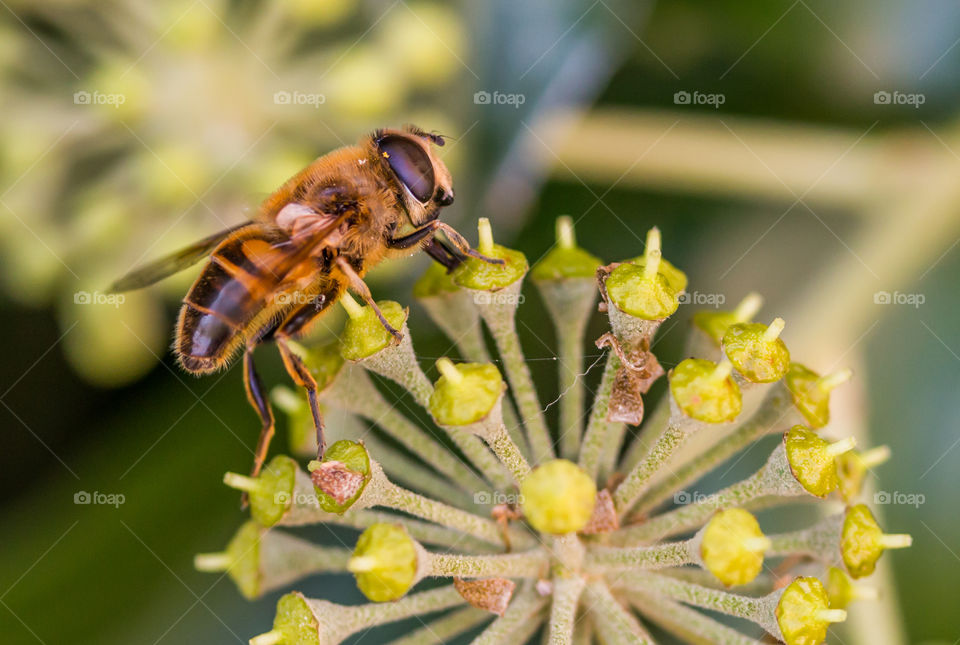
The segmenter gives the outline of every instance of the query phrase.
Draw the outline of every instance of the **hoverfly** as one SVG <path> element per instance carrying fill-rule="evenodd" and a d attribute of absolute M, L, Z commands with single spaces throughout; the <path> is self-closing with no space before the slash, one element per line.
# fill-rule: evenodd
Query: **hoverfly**
<path fill-rule="evenodd" d="M 366 136 L 355 146 L 342 147 L 319 158 L 287 181 L 261 204 L 254 219 L 203 239 L 193 245 L 130 272 L 110 287 L 115 293 L 145 287 L 205 259 L 207 263 L 183 300 L 176 327 L 174 349 L 181 367 L 197 376 L 224 368 L 241 349 L 246 396 L 263 422 L 251 474 L 259 475 L 274 431 L 274 415 L 253 362 L 253 349 L 268 341 L 275 342 L 291 379 L 306 390 L 316 430 L 319 455 L 324 451 L 323 424 L 317 400 L 317 383 L 287 341 L 301 335 L 348 287 L 375 310 L 385 328 L 399 341 L 400 333 L 385 320 L 362 277 L 383 259 L 408 254 L 418 246 L 450 270 L 468 255 L 499 264 L 475 251 L 457 231 L 438 220 L 441 208 L 454 202 L 451 174 L 433 148 L 444 145 L 444 137 L 409 125 L 401 129 L 380 129 Z M 447 240 L 434 237 L 437 231 L 443 231 Z"/>

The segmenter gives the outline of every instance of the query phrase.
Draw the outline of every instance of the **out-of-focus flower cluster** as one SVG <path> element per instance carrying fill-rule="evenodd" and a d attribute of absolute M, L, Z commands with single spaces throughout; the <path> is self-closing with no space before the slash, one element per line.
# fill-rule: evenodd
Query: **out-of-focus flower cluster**
<path fill-rule="evenodd" d="M 0 110 L 0 255 L 5 295 L 31 306 L 57 305 L 63 328 L 72 330 L 62 340 L 71 363 L 90 381 L 107 385 L 125 383 L 150 368 L 169 342 L 169 327 L 162 301 L 177 302 L 196 272 L 186 272 L 153 291 L 110 298 L 100 291 L 134 265 L 249 218 L 260 200 L 318 155 L 350 142 L 373 125 L 409 119 L 449 133 L 459 129 L 449 118 L 450 84 L 462 70 L 467 47 L 465 27 L 457 10 L 439 2 L 380 3 L 346 0 L 234 3 L 218 0 L 151 2 L 129 0 L 10 2 L 0 16 Z M 444 160 L 456 169 L 455 151 Z"/>
<path fill-rule="evenodd" d="M 441 642 L 458 634 L 475 634 L 474 643 L 516 645 L 541 634 L 546 643 L 653 643 L 649 628 L 653 624 L 687 642 L 756 643 L 765 635 L 791 645 L 823 643 L 832 624 L 844 621 L 849 603 L 874 597 L 877 590 L 863 583 L 884 551 L 911 545 L 909 534 L 885 534 L 859 495 L 866 474 L 890 456 L 884 447 L 858 451 L 854 439 L 828 432 L 831 392 L 852 375 L 845 369 L 824 376 L 795 361 L 781 337 L 786 321 L 751 322 L 762 306 L 759 295 L 749 294 L 734 310 L 697 313 L 684 360 L 666 372 L 652 350 L 655 333 L 677 310 L 688 283 L 685 274 L 662 257 L 659 231 L 649 231 L 643 256 L 607 265 L 576 245 L 570 219 L 560 218 L 556 247 L 530 269 L 523 253 L 495 244 L 488 222 L 481 220 L 477 249 L 502 265 L 469 259 L 450 274 L 434 266 L 417 283 L 414 294 L 436 324 L 449 335 L 464 362 L 437 359 L 438 379 L 430 381 L 417 361 L 407 324 L 409 311 L 394 301 L 378 302 L 388 322 L 403 333 L 399 343 L 379 324 L 373 309 L 344 298 L 348 321 L 337 343 L 297 348 L 317 380 L 333 443 L 322 457 L 307 463 L 277 455 L 257 479 L 228 472 L 225 482 L 249 495 L 252 516 L 224 551 L 197 556 L 199 570 L 227 572 L 247 598 L 256 598 L 315 573 L 350 572 L 370 603 L 350 606 L 291 592 L 279 598 L 274 626 L 250 641 L 252 645 L 330 645 L 383 624 L 418 617 L 412 632 L 395 643 Z M 561 398 L 558 428 L 550 428 L 517 335 L 516 316 L 526 275 L 534 282 L 555 325 Z M 696 483 L 766 437 L 778 437 L 762 466 L 747 478 L 712 492 L 700 492 Z M 274 403 L 288 414 L 292 453 L 302 457 L 316 451 L 310 409 L 302 395 L 281 387 L 273 393 Z M 607 349 L 605 368 L 588 410 L 585 399 L 583 347 L 587 322 L 598 305 L 611 325 L 596 345 Z M 437 425 L 424 430 L 390 404 L 375 382 L 382 377 L 400 384 Z M 317 523 L 361 530 L 353 544 L 321 547 L 296 534 L 295 528 Z M 763 530 L 771 507 L 805 524 L 780 534 Z M 665 375 L 668 392 L 655 408 L 644 410 L 650 385 Z M 809 524 L 799 506 L 815 502 L 820 519 Z M 492 361 L 481 327 L 488 328 L 499 360 Z M 736 629 L 712 613 L 738 618 Z M 431 577 L 448 583 L 418 586 Z"/>

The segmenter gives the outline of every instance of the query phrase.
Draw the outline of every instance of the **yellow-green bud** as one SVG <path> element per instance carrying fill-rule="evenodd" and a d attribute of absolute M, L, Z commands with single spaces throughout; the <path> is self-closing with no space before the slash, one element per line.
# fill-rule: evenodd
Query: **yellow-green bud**
<path fill-rule="evenodd" d="M 344 359 L 358 361 L 371 356 L 391 345 L 394 341 L 392 334 L 385 328 L 372 307 L 359 305 L 345 292 L 341 297 L 341 301 L 349 316 L 341 338 L 340 351 Z M 377 304 L 387 321 L 397 330 L 401 329 L 407 318 L 408 311 L 395 301 L 379 301 Z"/>
<path fill-rule="evenodd" d="M 319 392 L 325 390 L 337 377 L 344 363 L 344 359 L 341 353 L 339 342 L 335 340 L 334 341 L 311 347 L 305 352 L 304 361 L 309 371 L 317 383 Z"/>
<path fill-rule="evenodd" d="M 262 575 L 259 553 L 261 536 L 265 529 L 255 521 L 248 521 L 241 526 L 222 553 L 198 554 L 194 560 L 195 568 L 200 571 L 225 571 L 235 583 L 243 596 L 249 600 L 255 599 L 260 595 Z"/>
<path fill-rule="evenodd" d="M 853 600 L 864 599 L 873 599 L 877 597 L 877 592 L 875 588 L 854 583 L 847 573 L 837 567 L 829 567 L 826 587 L 830 602 L 831 608 L 845 609 Z"/>
<path fill-rule="evenodd" d="M 671 393 L 679 408 L 689 417 L 709 423 L 722 423 L 731 421 L 739 415 L 742 405 L 740 388 L 730 375 L 732 364 L 726 361 L 716 364 L 710 361 L 699 359 L 686 359 L 670 372 L 669 379 Z"/>
<path fill-rule="evenodd" d="M 718 346 L 731 325 L 749 322 L 756 314 L 762 305 L 762 298 L 759 294 L 751 293 L 743 299 L 733 311 L 714 310 L 716 311 L 705 310 L 696 312 L 692 320 L 694 326 L 706 334 Z"/>
<path fill-rule="evenodd" d="M 416 544 L 401 525 L 378 523 L 367 528 L 360 537 L 347 567 L 355 575 L 358 587 L 369 600 L 379 602 L 395 600 L 403 596 L 416 581 L 417 571 L 417 551 Z"/>
<path fill-rule="evenodd" d="M 441 374 L 430 397 L 429 411 L 438 423 L 445 426 L 463 426 L 479 422 L 491 412 L 503 393 L 504 387 L 503 380 L 497 368 L 491 364 L 468 363 L 455 365 L 448 359 L 442 358 L 436 362 Z"/>
<path fill-rule="evenodd" d="M 844 501 L 851 502 L 859 496 L 866 472 L 871 468 L 881 464 L 888 460 L 890 456 L 890 450 L 888 446 L 879 446 L 862 453 L 852 452 L 845 453 L 836 458 L 837 472 L 839 483 L 839 491 Z"/>
<path fill-rule="evenodd" d="M 800 411 L 810 427 L 817 429 L 825 426 L 829 421 L 829 403 L 830 393 L 832 389 L 849 379 L 851 374 L 849 370 L 844 370 L 822 377 L 808 368 L 797 363 L 791 363 L 784 378 L 785 382 L 793 397 L 795 407 Z"/>
<path fill-rule="evenodd" d="M 454 283 L 452 275 L 446 268 L 436 262 L 431 262 L 427 269 L 413 285 L 413 294 L 415 298 L 420 299 L 444 295 L 456 292 L 460 288 Z"/>
<path fill-rule="evenodd" d="M 307 603 L 303 595 L 298 592 L 286 594 L 279 599 L 272 629 L 270 635 L 279 635 L 279 640 L 273 638 L 269 641 L 277 645 L 326 645 L 320 641 L 320 628 L 317 617 Z"/>
<path fill-rule="evenodd" d="M 913 538 L 907 534 L 884 534 L 867 506 L 861 503 L 848 509 L 844 519 L 841 540 L 841 554 L 848 573 L 854 578 L 864 577 L 873 573 L 877 561 L 885 549 L 910 547 Z"/>
<path fill-rule="evenodd" d="M 470 256 L 454 270 L 452 275 L 455 284 L 465 288 L 480 291 L 498 291 L 520 280 L 527 272 L 529 268 L 528 261 L 523 253 L 493 243 L 489 221 L 485 218 L 480 218 L 478 225 L 480 240 L 477 248 L 478 252 L 489 258 L 503 260 L 503 264 L 495 264 Z"/>
<path fill-rule="evenodd" d="M 755 517 L 744 509 L 732 508 L 717 512 L 703 530 L 701 542 L 701 558 L 706 568 L 724 584 L 728 586 L 745 584 L 755 579 L 763 567 L 764 553 L 770 546 L 770 540 L 764 536 Z"/>
<path fill-rule="evenodd" d="M 319 506 L 326 512 L 342 514 L 352 506 L 361 495 L 372 477 L 368 452 L 363 443 L 349 440 L 341 440 L 336 442 L 325 451 L 322 461 L 312 461 L 308 466 L 318 499 Z"/>
<path fill-rule="evenodd" d="M 229 472 L 224 477 L 224 483 L 233 488 L 244 491 L 248 494 L 252 518 L 262 526 L 270 527 L 280 520 L 291 506 L 297 465 L 293 459 L 285 456 L 277 456 L 266 465 L 258 477 L 253 478 Z"/>
<path fill-rule="evenodd" d="M 686 285 L 686 278 L 684 274 L 662 260 L 660 246 L 660 235 L 657 228 L 649 230 L 647 237 L 646 251 L 643 257 L 618 265 L 605 280 L 604 287 L 611 303 L 626 314 L 645 320 L 662 320 L 673 314 L 679 306 L 679 297 Z"/>
<path fill-rule="evenodd" d="M 818 645 L 824 641 L 829 624 L 846 620 L 846 612 L 841 609 L 831 609 L 826 591 L 818 579 L 811 577 L 798 577 L 786 587 L 778 603 L 775 613 L 780 630 L 786 645 Z"/>
<path fill-rule="evenodd" d="M 568 460 L 556 459 L 545 463 L 536 468 L 524 479 L 520 490 L 524 515 L 533 527 L 539 531 L 552 534 L 562 534 L 575 532 L 585 527 L 591 518 L 596 501 L 597 494 L 596 483 L 580 468 Z"/>
<path fill-rule="evenodd" d="M 557 244 L 538 262 L 534 265 L 531 271 L 531 278 L 536 281 L 554 281 L 568 279 L 592 279 L 596 278 L 596 272 L 602 263 L 600 259 L 575 244 L 572 221 L 568 215 L 557 218 Z"/>
<path fill-rule="evenodd" d="M 808 492 L 819 497 L 823 497 L 838 487 L 835 460 L 837 456 L 853 449 L 855 442 L 852 437 L 833 443 L 828 442 L 802 426 L 796 425 L 783 436 L 787 458 L 793 475 Z"/>
<path fill-rule="evenodd" d="M 738 371 L 749 381 L 757 383 L 767 383 L 776 381 L 784 376 L 790 363 L 790 355 L 786 346 L 778 336 L 783 327 L 783 320 L 778 318 L 769 326 L 758 323 L 737 323 L 730 326 L 723 338 L 722 347 L 727 357 Z"/>

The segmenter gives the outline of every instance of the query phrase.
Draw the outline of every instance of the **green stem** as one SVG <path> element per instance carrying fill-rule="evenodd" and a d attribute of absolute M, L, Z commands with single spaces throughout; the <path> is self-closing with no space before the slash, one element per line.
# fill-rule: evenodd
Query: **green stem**
<path fill-rule="evenodd" d="M 395 406 L 388 403 L 364 370 L 346 366 L 331 388 L 323 393 L 324 399 L 337 406 L 363 417 L 378 426 L 420 458 L 425 464 L 429 464 L 448 477 L 466 492 L 471 492 L 485 484 L 481 478 L 445 446 L 408 420 Z"/>
<path fill-rule="evenodd" d="M 622 548 L 602 546 L 594 547 L 588 550 L 585 565 L 593 571 L 618 571 L 628 569 L 658 569 L 670 567 L 676 567 L 699 562 L 699 556 L 696 552 L 696 548 L 690 540 L 689 541 L 671 542 L 645 547 L 634 547 Z"/>
<path fill-rule="evenodd" d="M 391 645 L 423 645 L 433 643 L 446 643 L 458 635 L 471 630 L 490 619 L 490 613 L 473 607 L 467 607 L 455 610 L 444 616 L 428 623 L 404 637 L 391 641 Z"/>
<path fill-rule="evenodd" d="M 667 478 L 651 487 L 641 499 L 635 510 L 639 513 L 647 513 L 666 500 L 676 491 L 694 482 L 729 458 L 756 440 L 766 435 L 789 426 L 793 420 L 789 414 L 793 408 L 792 398 L 783 383 L 776 383 L 759 408 L 751 417 L 724 439 L 711 447 L 701 454 L 674 471 Z"/>
<path fill-rule="evenodd" d="M 437 475 L 431 470 L 425 468 L 422 461 L 410 457 L 380 440 L 375 435 L 371 434 L 364 438 L 365 445 L 369 451 L 392 477 L 404 485 L 423 492 L 428 492 L 439 500 L 461 508 L 471 508 L 476 506 L 471 495 L 456 486 L 452 486 L 449 480 Z"/>
<path fill-rule="evenodd" d="M 383 505 L 462 532 L 489 543 L 505 547 L 504 535 L 501 526 L 491 519 L 481 517 L 445 504 L 395 485 L 384 478 L 379 481 L 375 479 L 371 481 L 367 488 L 374 487 L 373 503 Z M 532 538 L 527 534 L 515 529 L 510 535 L 511 544 L 519 546 L 532 546 Z"/>
<path fill-rule="evenodd" d="M 500 424 L 498 428 L 484 438 L 490 447 L 503 464 L 510 470 L 517 484 L 521 483 L 531 471 L 531 467 L 510 435 L 504 425 Z"/>
<path fill-rule="evenodd" d="M 595 479 L 598 475 L 601 457 L 604 450 L 609 428 L 614 425 L 607 421 L 610 400 L 617 372 L 621 366 L 621 362 L 614 351 L 608 351 L 607 361 L 598 387 L 582 444 L 579 461 L 579 466 L 590 476 Z"/>
<path fill-rule="evenodd" d="M 611 537 L 615 542 L 628 544 L 641 543 L 648 543 L 671 535 L 675 535 L 695 528 L 705 523 L 716 510 L 728 507 L 740 507 L 748 501 L 769 493 L 764 485 L 762 469 L 750 477 L 694 503 L 683 506 L 657 516 L 644 523 L 630 526 L 615 533 Z"/>
<path fill-rule="evenodd" d="M 547 602 L 546 598 L 540 596 L 530 588 L 516 595 L 510 604 L 504 615 L 498 618 L 489 626 L 473 641 L 471 645 L 513 645 L 526 642 L 530 634 L 543 623 L 543 610 Z"/>
<path fill-rule="evenodd" d="M 628 472 L 633 469 L 648 452 L 655 437 L 659 437 L 667 428 L 671 414 L 670 393 L 666 392 L 641 430 L 640 436 L 631 443 L 620 465 L 622 472 Z"/>
<path fill-rule="evenodd" d="M 516 304 L 503 305 L 492 303 L 480 305 L 480 312 L 496 343 L 513 396 L 517 403 L 530 445 L 533 462 L 538 463 L 555 457 L 551 436 L 545 422 L 540 402 L 516 331 Z M 519 284 L 515 287 L 519 293 Z"/>
<path fill-rule="evenodd" d="M 590 611 L 597 619 L 595 623 L 604 643 L 608 645 L 625 645 L 652 644 L 653 642 L 634 615 L 622 606 L 614 597 L 605 583 L 598 581 L 589 584 L 586 589 Z"/>
<path fill-rule="evenodd" d="M 548 630 L 546 638 L 548 645 L 572 645 L 576 621 L 576 615 L 580 597 L 585 586 L 585 579 L 580 576 L 571 576 L 569 577 L 555 577 L 553 584 L 553 595 Z"/>
<path fill-rule="evenodd" d="M 373 603 L 344 607 L 342 616 L 338 616 L 337 631 L 346 635 L 387 623 L 464 604 L 464 599 L 452 585 L 415 594 L 408 595 L 393 602 Z"/>
<path fill-rule="evenodd" d="M 631 602 L 641 614 L 683 640 L 690 642 L 706 642 L 719 645 L 757 645 L 759 641 L 752 639 L 698 611 L 660 595 L 649 593 L 631 593 L 630 598 Z"/>
<path fill-rule="evenodd" d="M 659 437 L 649 452 L 630 472 L 614 493 L 614 503 L 620 517 L 623 517 L 633 504 L 647 489 L 653 476 L 663 468 L 683 444 L 694 429 L 687 420 L 680 419 L 671 423 Z M 701 426 L 706 424 L 695 422 L 696 426 Z"/>
<path fill-rule="evenodd" d="M 735 594 L 720 590 L 704 587 L 670 577 L 644 572 L 639 572 L 624 580 L 624 589 L 647 594 L 659 594 L 681 602 L 754 622 L 774 634 L 780 634 L 774 615 L 774 611 L 780 594 L 776 592 L 770 595 L 757 598 Z"/>
<path fill-rule="evenodd" d="M 467 555 L 430 553 L 428 567 L 428 575 L 438 577 L 479 578 L 504 577 L 509 578 L 540 578 L 546 575 L 549 564 L 548 554 L 542 549 L 535 549 L 526 552 L 494 555 Z"/>

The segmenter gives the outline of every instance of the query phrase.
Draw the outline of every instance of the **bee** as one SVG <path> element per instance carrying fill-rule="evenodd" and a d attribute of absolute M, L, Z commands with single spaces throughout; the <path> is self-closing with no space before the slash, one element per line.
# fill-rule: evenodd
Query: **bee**
<path fill-rule="evenodd" d="M 317 435 L 318 455 L 324 454 L 323 423 L 317 399 L 317 384 L 301 358 L 291 348 L 289 341 L 298 337 L 349 288 L 372 308 L 398 343 L 402 335 L 383 316 L 363 279 L 368 270 L 386 258 L 408 255 L 419 247 L 450 270 L 469 255 L 495 264 L 503 262 L 479 255 L 456 230 L 439 220 L 440 210 L 454 201 L 452 177 L 435 149 L 445 143 L 444 137 L 407 124 L 401 129 L 379 129 L 361 139 L 358 145 L 340 148 L 320 157 L 284 183 L 260 205 L 254 219 L 215 234 L 173 254 L 129 272 L 110 287 L 114 293 L 145 287 L 205 259 L 205 266 L 183 300 L 176 327 L 173 349 L 182 368 L 197 376 L 223 369 L 242 351 L 245 392 L 262 423 L 252 474 L 259 475 L 274 432 L 274 415 L 253 361 L 254 348 L 269 341 L 275 342 L 290 378 L 306 391 Z M 441 230 L 447 239 L 434 236 Z"/>

